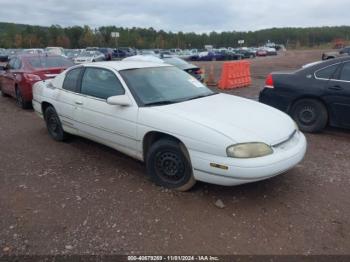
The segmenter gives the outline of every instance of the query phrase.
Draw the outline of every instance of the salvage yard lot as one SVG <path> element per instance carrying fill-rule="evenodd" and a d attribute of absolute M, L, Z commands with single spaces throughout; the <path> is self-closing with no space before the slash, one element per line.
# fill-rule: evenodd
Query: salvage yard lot
<path fill-rule="evenodd" d="M 234 187 L 224 187 L 199 183 L 190 192 L 181 193 L 159 188 L 146 178 L 144 165 L 111 149 L 81 138 L 73 137 L 66 143 L 55 143 L 48 135 L 43 121 L 32 112 L 18 109 L 12 99 L 0 97 L 0 225 L 0 252 L 12 254 L 211 254 L 348 254 L 350 250 L 350 200 L 349 196 L 350 180 L 350 132 L 345 130 L 327 129 L 323 134 L 307 134 L 309 146 L 305 161 L 286 174 L 263 182 Z M 228 93 L 256 99 L 264 83 L 265 76 L 272 71 L 295 69 L 304 64 L 320 59 L 322 51 L 290 51 L 275 57 L 259 58 L 252 60 L 252 87 L 228 91 Z M 219 77 L 222 62 L 214 62 L 215 76 Z M 198 62 L 208 73 L 211 62 Z M 215 205 L 219 199 L 224 205 Z"/>

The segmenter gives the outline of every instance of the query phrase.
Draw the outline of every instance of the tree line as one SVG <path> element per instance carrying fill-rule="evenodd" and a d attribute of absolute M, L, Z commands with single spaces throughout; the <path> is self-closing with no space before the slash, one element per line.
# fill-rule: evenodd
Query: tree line
<path fill-rule="evenodd" d="M 62 27 L 58 25 L 53 25 L 49 27 L 26 25 L 10 23 L 0 23 L 0 48 L 41 48 L 49 46 L 60 46 L 66 48 L 84 48 L 88 46 L 110 47 L 125 46 L 139 48 L 163 48 L 161 49 L 176 48 L 188 49 L 195 48 L 202 48 L 206 45 L 212 45 L 216 47 L 234 47 L 238 46 L 238 40 L 245 40 L 245 46 L 259 46 L 264 44 L 269 41 L 284 45 L 288 48 L 309 47 L 316 47 L 331 43 L 337 39 L 341 39 L 347 42 L 350 38 L 350 26 L 322 27 L 298 28 L 275 28 L 256 31 L 240 32 L 236 31 L 226 32 L 214 32 L 200 34 L 192 32 L 187 33 L 181 32 L 168 32 L 151 28 L 130 28 L 111 26 L 104 26 L 96 28 L 92 28 L 88 26 L 82 26 Z M 121 36 L 117 39 L 111 37 L 111 32 L 119 32 Z"/>

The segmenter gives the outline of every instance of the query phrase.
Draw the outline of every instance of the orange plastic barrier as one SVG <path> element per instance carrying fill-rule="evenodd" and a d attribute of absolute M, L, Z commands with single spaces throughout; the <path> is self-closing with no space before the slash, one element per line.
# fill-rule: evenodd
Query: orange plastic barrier
<path fill-rule="evenodd" d="M 247 87 L 247 86 L 251 85 L 251 80 L 250 65 L 249 61 L 239 61 L 235 62 L 226 62 L 223 64 L 221 76 L 218 87 L 221 89 L 231 89 L 243 87 Z"/>

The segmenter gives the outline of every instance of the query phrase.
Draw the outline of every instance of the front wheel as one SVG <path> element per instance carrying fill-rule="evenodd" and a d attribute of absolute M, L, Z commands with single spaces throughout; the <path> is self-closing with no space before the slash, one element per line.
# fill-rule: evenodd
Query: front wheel
<path fill-rule="evenodd" d="M 328 113 L 326 108 L 323 103 L 313 99 L 301 99 L 294 104 L 291 111 L 291 114 L 293 118 L 297 123 L 301 131 L 313 133 L 322 131 L 326 127 L 328 120 Z"/>
<path fill-rule="evenodd" d="M 151 147 L 147 156 L 146 164 L 147 168 L 147 173 L 151 178 L 157 185 L 176 190 L 181 191 L 187 191 L 194 186 L 195 182 L 189 157 L 187 152 L 184 146 L 180 143 L 176 141 L 168 139 L 163 139 L 154 143 Z"/>
<path fill-rule="evenodd" d="M 8 97 L 8 95 L 4 93 L 1 86 L 0 85 L 1 96 L 4 97 Z"/>
<path fill-rule="evenodd" d="M 44 117 L 48 131 L 50 135 L 54 140 L 59 141 L 64 141 L 67 137 L 67 133 L 64 132 L 61 122 L 57 114 L 55 109 L 51 106 L 49 106 L 45 111 Z"/>

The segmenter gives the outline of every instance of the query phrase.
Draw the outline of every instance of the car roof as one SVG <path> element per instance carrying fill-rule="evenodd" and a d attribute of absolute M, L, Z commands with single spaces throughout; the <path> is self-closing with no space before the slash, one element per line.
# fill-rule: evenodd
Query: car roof
<path fill-rule="evenodd" d="M 350 61 L 350 56 L 342 56 L 342 57 L 326 60 L 320 63 L 313 66 L 311 67 L 313 68 L 321 67 L 320 68 L 326 67 L 330 65 L 337 64 L 335 63 L 340 63 Z"/>
<path fill-rule="evenodd" d="M 112 68 L 118 71 L 133 69 L 147 68 L 162 67 L 170 67 L 172 66 L 164 63 L 147 62 L 143 61 L 110 61 L 108 62 L 96 62 L 91 64 L 87 64 L 84 66 L 89 66 L 94 67 L 99 66 Z"/>

